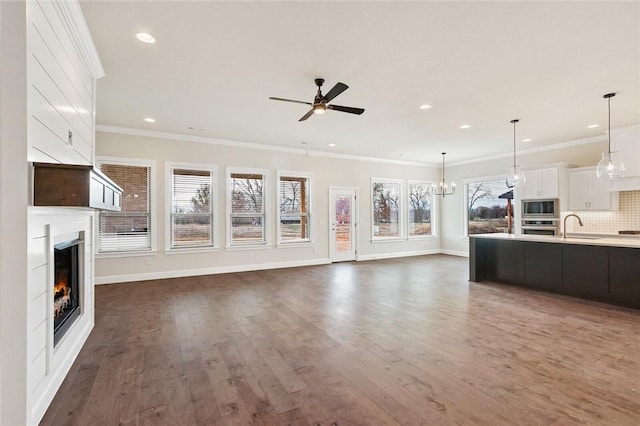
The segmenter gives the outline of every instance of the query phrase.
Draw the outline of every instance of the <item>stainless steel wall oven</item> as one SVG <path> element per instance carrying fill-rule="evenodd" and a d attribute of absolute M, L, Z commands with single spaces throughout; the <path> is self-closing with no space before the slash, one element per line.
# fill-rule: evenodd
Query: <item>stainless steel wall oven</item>
<path fill-rule="evenodd" d="M 521 228 L 523 234 L 544 235 L 559 235 L 559 229 L 560 216 L 559 207 L 559 199 L 536 199 L 534 200 L 522 200 L 522 219 Z"/>

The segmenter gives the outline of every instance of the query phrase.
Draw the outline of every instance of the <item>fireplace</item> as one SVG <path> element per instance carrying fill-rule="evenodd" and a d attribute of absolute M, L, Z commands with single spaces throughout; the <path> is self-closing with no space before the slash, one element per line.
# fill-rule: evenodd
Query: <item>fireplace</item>
<path fill-rule="evenodd" d="M 54 346 L 56 346 L 60 340 L 69 329 L 73 323 L 81 314 L 80 298 L 81 281 L 81 256 L 82 240 L 77 234 L 76 237 L 54 245 L 54 275 L 53 292 L 54 296 L 53 305 L 54 327 Z"/>

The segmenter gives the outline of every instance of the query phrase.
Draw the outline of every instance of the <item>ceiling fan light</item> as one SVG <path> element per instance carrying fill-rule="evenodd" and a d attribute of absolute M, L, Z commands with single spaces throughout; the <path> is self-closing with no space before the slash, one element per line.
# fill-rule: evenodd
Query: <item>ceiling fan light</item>
<path fill-rule="evenodd" d="M 596 167 L 596 175 L 598 179 L 604 179 L 609 180 L 618 179 L 624 177 L 625 173 L 625 167 L 623 163 L 620 159 L 617 152 L 603 152 L 601 160 L 598 163 Z"/>
<path fill-rule="evenodd" d="M 326 105 L 324 104 L 316 104 L 313 106 L 313 110 L 315 114 L 324 114 L 326 110 Z"/>

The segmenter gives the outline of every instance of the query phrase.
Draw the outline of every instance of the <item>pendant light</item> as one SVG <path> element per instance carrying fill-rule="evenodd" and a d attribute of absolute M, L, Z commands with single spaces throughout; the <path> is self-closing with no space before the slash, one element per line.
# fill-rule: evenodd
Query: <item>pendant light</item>
<path fill-rule="evenodd" d="M 517 166 L 516 161 L 516 125 L 519 121 L 518 119 L 514 119 L 510 121 L 513 125 L 513 166 L 509 168 L 507 177 L 505 181 L 508 188 L 520 187 L 524 186 L 526 182 L 526 178 L 525 174 L 522 169 Z"/>
<path fill-rule="evenodd" d="M 610 108 L 611 98 L 615 96 L 615 93 L 604 94 L 603 97 L 608 100 L 608 151 L 602 153 L 602 158 L 598 163 L 596 167 L 596 175 L 598 179 L 612 180 L 624 177 L 625 171 L 625 166 L 618 156 L 618 152 L 611 152 L 611 106 Z"/>
<path fill-rule="evenodd" d="M 432 184 L 433 194 L 435 195 L 444 197 L 448 195 L 453 195 L 455 192 L 455 183 L 452 183 L 450 187 L 447 185 L 445 178 L 445 158 L 446 152 L 442 152 L 442 179 L 438 186 Z"/>

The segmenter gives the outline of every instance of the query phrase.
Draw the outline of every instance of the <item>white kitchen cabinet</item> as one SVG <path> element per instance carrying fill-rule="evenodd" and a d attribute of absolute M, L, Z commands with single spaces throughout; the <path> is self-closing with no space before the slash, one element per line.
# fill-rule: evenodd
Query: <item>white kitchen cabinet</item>
<path fill-rule="evenodd" d="M 95 83 L 104 73 L 77 3 L 62 1 L 27 1 L 27 42 L 28 60 L 27 67 L 28 95 L 27 99 L 28 125 L 29 161 L 40 162 L 92 165 L 94 161 L 95 109 Z"/>
<path fill-rule="evenodd" d="M 553 168 L 548 168 L 525 171 L 526 182 L 521 192 L 520 199 L 536 199 L 559 198 L 559 172 L 557 167 L 551 167 Z"/>
<path fill-rule="evenodd" d="M 635 177 L 640 176 L 640 125 L 635 125 L 611 130 L 611 150 L 618 152 L 619 157 L 623 162 L 625 166 L 625 177 Z"/>
<path fill-rule="evenodd" d="M 568 210 L 618 210 L 619 193 L 611 190 L 611 182 L 606 180 L 599 180 L 596 176 L 595 167 L 588 167 L 569 170 L 569 199 Z"/>

